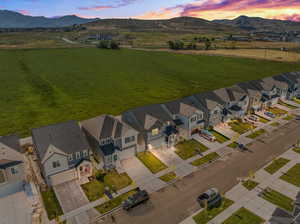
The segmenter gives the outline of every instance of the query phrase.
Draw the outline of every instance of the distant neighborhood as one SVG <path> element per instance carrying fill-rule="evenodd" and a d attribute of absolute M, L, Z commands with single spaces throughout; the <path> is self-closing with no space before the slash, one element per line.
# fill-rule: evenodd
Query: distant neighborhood
<path fill-rule="evenodd" d="M 204 137 L 211 136 L 215 127 L 236 120 L 251 123 L 251 115 L 259 113 L 266 118 L 273 118 L 275 115 L 270 108 L 279 103 L 288 100 L 300 100 L 300 72 L 290 72 L 259 80 L 255 80 L 216 90 L 197 94 L 169 102 L 145 106 L 131 109 L 117 116 L 109 115 L 103 115 L 83 121 L 69 121 L 38 128 L 32 129 L 32 142 L 28 142 L 21 147 L 20 139 L 15 135 L 0 137 L 0 152 L 2 156 L 0 160 L 0 198 L 26 189 L 32 180 L 28 176 L 28 165 L 39 173 L 36 182 L 40 183 L 42 190 L 74 180 L 78 180 L 81 184 L 88 183 L 97 170 L 112 171 L 121 169 L 121 161 L 131 158 L 142 152 L 157 148 L 170 148 L 182 142 L 190 140 L 202 133 Z M 24 153 L 29 151 L 33 155 L 31 159 L 26 158 Z M 37 166 L 31 165 L 30 160 L 36 161 Z M 35 192 L 34 187 L 31 191 Z"/>

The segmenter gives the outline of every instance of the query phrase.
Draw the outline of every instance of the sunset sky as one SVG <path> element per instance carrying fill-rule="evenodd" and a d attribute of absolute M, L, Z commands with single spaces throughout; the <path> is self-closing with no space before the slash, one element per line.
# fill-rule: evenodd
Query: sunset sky
<path fill-rule="evenodd" d="M 0 9 L 4 9 L 16 11 L 27 15 L 53 17 L 74 14 L 83 17 L 91 18 L 95 17 L 102 18 L 127 18 L 162 19 L 180 16 L 189 16 L 198 17 L 210 20 L 217 19 L 230 19 L 240 16 L 238 15 L 257 16 L 267 18 L 273 18 L 300 21 L 300 0 L 167 0 L 80 0 L 0 0 Z"/>

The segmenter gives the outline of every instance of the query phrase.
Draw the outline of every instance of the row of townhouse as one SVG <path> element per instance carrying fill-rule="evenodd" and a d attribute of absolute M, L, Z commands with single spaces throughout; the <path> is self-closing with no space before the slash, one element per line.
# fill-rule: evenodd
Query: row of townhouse
<path fill-rule="evenodd" d="M 213 127 L 235 118 L 242 118 L 246 115 L 254 112 L 263 110 L 275 104 L 281 99 L 290 99 L 300 93 L 300 72 L 292 72 L 258 80 L 240 83 L 233 86 L 190 96 L 169 102 L 141 107 L 129 110 L 118 116 L 103 115 L 80 122 L 70 121 L 38 128 L 32 129 L 32 139 L 41 169 L 42 174 L 48 185 L 57 185 L 75 179 L 87 178 L 92 176 L 94 164 L 90 159 L 92 155 L 97 164 L 97 168 L 113 169 L 119 165 L 120 161 L 131 157 L 150 148 L 171 147 L 182 139 L 191 139 L 193 135 L 201 130 Z M 16 167 L 18 175 L 22 175 L 22 159 L 4 159 L 0 158 L 0 193 L 10 181 L 10 175 L 16 171 L 10 168 Z M 14 153 L 20 151 L 19 146 L 10 147 L 7 142 L 6 147 L 13 148 Z M 0 137 L 0 154 L 3 145 Z M 20 182 L 16 182 L 16 188 L 20 186 Z"/>

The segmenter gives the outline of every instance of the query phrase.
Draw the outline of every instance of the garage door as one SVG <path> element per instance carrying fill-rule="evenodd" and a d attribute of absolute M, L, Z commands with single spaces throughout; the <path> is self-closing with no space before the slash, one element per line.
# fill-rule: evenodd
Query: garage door
<path fill-rule="evenodd" d="M 53 175 L 50 177 L 51 185 L 53 186 L 58 185 L 62 183 L 70 181 L 76 179 L 77 177 L 76 169 L 73 169 L 69 170 Z"/>
<path fill-rule="evenodd" d="M 150 147 L 155 148 L 159 148 L 165 145 L 165 138 L 163 137 L 153 140 L 152 139 L 149 143 Z"/>
<path fill-rule="evenodd" d="M 119 156 L 120 160 L 127 159 L 132 157 L 136 155 L 136 146 L 132 146 L 126 149 L 124 149 L 120 152 Z"/>

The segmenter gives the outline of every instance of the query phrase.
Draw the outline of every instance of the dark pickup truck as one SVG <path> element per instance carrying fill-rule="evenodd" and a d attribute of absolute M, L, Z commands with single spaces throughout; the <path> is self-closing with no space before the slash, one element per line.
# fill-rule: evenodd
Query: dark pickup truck
<path fill-rule="evenodd" d="M 149 194 L 144 190 L 138 190 L 138 192 L 129 197 L 128 198 L 128 199 L 124 201 L 122 206 L 124 210 L 128 211 L 129 210 L 134 207 L 140 204 L 149 200 Z"/>
<path fill-rule="evenodd" d="M 221 206 L 222 198 L 220 194 L 216 188 L 212 188 L 201 194 L 197 199 L 197 200 L 201 207 L 203 208 L 207 207 L 209 209 L 213 209 L 211 208 L 218 207 L 220 204 Z"/>

